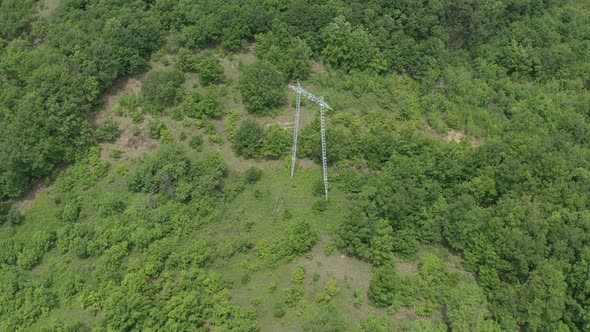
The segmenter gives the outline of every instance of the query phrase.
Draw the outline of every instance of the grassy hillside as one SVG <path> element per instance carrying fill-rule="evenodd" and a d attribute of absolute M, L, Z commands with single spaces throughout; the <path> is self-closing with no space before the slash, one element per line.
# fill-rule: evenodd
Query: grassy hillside
<path fill-rule="evenodd" d="M 590 176 L 589 7 L 580 1 L 396 2 L 378 1 L 139 1 L 0 1 L 0 313 L 0 330 L 73 331 L 584 331 L 590 329 L 588 315 Z M 323 197 L 318 106 L 303 99 L 297 166 L 293 179 L 289 171 L 296 95 L 286 85 L 298 82 L 335 108 L 326 114 L 330 199 Z"/>

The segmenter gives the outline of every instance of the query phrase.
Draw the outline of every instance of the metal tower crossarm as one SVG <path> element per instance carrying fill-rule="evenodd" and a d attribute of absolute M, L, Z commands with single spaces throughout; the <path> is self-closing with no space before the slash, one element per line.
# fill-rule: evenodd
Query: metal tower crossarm
<path fill-rule="evenodd" d="M 307 91 L 299 84 L 297 86 L 291 85 L 289 85 L 289 89 L 290 88 L 299 94 L 301 94 L 307 98 L 308 99 L 314 102 L 322 107 L 326 108 L 330 110 L 333 110 L 323 99 L 322 97 L 318 97 Z"/>
<path fill-rule="evenodd" d="M 320 106 L 321 141 L 322 147 L 322 159 L 323 179 L 326 199 L 328 199 L 328 183 L 326 145 L 326 140 L 325 136 L 326 132 L 325 127 L 325 122 L 324 109 L 334 110 L 324 101 L 324 96 L 318 97 L 305 90 L 298 82 L 296 86 L 292 85 L 288 87 L 297 93 L 295 122 L 291 166 L 291 177 L 293 177 L 295 168 L 296 160 L 297 145 L 299 124 L 301 105 L 301 97 L 302 95 Z"/>

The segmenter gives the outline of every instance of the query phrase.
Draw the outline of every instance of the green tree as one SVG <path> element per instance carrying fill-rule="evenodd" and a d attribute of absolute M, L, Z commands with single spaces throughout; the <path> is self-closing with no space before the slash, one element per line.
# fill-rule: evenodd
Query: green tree
<path fill-rule="evenodd" d="M 349 71 L 355 70 L 360 71 L 370 70 L 378 72 L 385 70 L 387 66 L 384 59 L 380 54 L 380 51 L 371 36 L 367 30 L 361 27 L 353 28 L 351 24 L 342 16 L 338 16 L 334 21 L 327 26 L 324 31 L 324 38 L 326 45 L 322 52 L 325 61 L 333 66 Z"/>
<path fill-rule="evenodd" d="M 259 181 L 262 177 L 263 173 L 260 169 L 254 166 L 250 166 L 246 171 L 245 170 L 244 177 L 247 183 L 255 183 Z"/>
<path fill-rule="evenodd" d="M 117 123 L 110 119 L 104 122 L 98 129 L 96 132 L 96 139 L 103 142 L 112 142 L 116 140 L 119 136 L 121 132 Z"/>
<path fill-rule="evenodd" d="M 260 34 L 256 36 L 256 53 L 257 57 L 272 64 L 287 77 L 291 79 L 306 78 L 309 74 L 312 62 L 311 59 L 312 52 L 305 42 L 293 34 L 285 23 L 276 22 L 271 30 L 264 34 Z"/>
<path fill-rule="evenodd" d="M 193 55 L 191 51 L 185 48 L 180 48 L 178 51 L 177 65 L 178 69 L 184 72 L 196 72 L 197 68 L 197 60 Z"/>
<path fill-rule="evenodd" d="M 347 321 L 343 314 L 332 304 L 324 304 L 319 309 L 306 312 L 303 317 L 302 327 L 304 331 L 313 332 L 340 332 L 349 330 Z"/>
<path fill-rule="evenodd" d="M 448 297 L 446 308 L 446 313 L 448 326 L 454 331 L 499 331 L 499 327 L 491 328 L 492 325 L 484 319 L 488 316 L 487 303 L 482 290 L 475 283 L 466 283 L 453 288 Z"/>
<path fill-rule="evenodd" d="M 9 40 L 11 40 L 16 37 L 28 26 L 32 19 L 31 17 L 36 10 L 34 0 L 26 0 L 22 1 L 14 0 L 7 0 L 0 2 L 0 36 Z"/>
<path fill-rule="evenodd" d="M 221 82 L 225 79 L 223 67 L 221 65 L 218 59 L 211 53 L 205 53 L 198 57 L 196 61 L 196 71 L 199 77 L 201 84 L 205 85 L 209 85 Z"/>
<path fill-rule="evenodd" d="M 261 152 L 264 156 L 276 159 L 280 159 L 285 153 L 289 147 L 291 143 L 291 134 L 286 130 L 282 128 L 277 124 L 273 123 L 266 128 Z"/>
<path fill-rule="evenodd" d="M 156 111 L 160 111 L 169 106 L 174 105 L 181 85 L 184 81 L 184 77 L 183 73 L 175 69 L 161 68 L 163 69 L 154 69 L 147 74 L 142 83 L 141 96 L 148 104 L 154 107 Z"/>
<path fill-rule="evenodd" d="M 391 263 L 394 240 L 393 237 L 393 229 L 387 220 L 379 220 L 375 226 L 376 230 L 376 234 L 371 241 L 371 258 L 375 266 L 380 266 Z"/>
<path fill-rule="evenodd" d="M 374 273 L 369 285 L 368 296 L 372 304 L 378 307 L 386 307 L 392 305 L 397 297 L 401 286 L 400 281 L 394 266 L 388 264 L 374 269 Z"/>
<path fill-rule="evenodd" d="M 338 234 L 337 241 L 338 247 L 346 253 L 354 255 L 358 257 L 367 258 L 371 257 L 371 250 L 370 248 L 373 235 L 371 224 L 364 213 L 360 208 L 353 208 L 351 211 L 349 216 L 343 220 L 338 229 L 337 234 Z"/>
<path fill-rule="evenodd" d="M 286 101 L 286 91 L 284 82 L 284 78 L 281 73 L 277 71 L 268 63 L 259 61 L 253 64 L 244 66 L 241 71 L 241 75 L 239 81 L 239 87 L 242 98 L 248 112 L 261 115 L 268 114 L 274 109 L 281 106 Z"/>
<path fill-rule="evenodd" d="M 260 125 L 255 120 L 247 119 L 243 121 L 235 135 L 233 145 L 234 151 L 239 155 L 248 158 L 252 158 L 260 156 L 262 145 L 263 147 L 264 131 Z"/>

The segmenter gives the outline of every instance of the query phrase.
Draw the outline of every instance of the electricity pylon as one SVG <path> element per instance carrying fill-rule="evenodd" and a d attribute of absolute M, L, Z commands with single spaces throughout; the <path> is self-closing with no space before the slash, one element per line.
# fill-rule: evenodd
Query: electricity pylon
<path fill-rule="evenodd" d="M 301 97 L 302 95 L 320 106 L 321 141 L 322 147 L 322 156 L 323 178 L 325 193 L 325 198 L 328 199 L 328 188 L 327 165 L 325 130 L 325 122 L 324 109 L 334 110 L 324 101 L 324 96 L 318 97 L 303 89 L 301 85 L 297 82 L 297 86 L 289 85 L 289 88 L 297 92 L 296 105 L 296 111 L 294 129 L 293 147 L 291 165 L 291 177 L 293 177 L 295 168 L 296 160 L 297 145 L 299 125 L 301 106 Z"/>

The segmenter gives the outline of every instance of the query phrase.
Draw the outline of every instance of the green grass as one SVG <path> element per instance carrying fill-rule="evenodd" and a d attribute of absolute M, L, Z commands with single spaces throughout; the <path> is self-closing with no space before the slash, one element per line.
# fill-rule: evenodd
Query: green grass
<path fill-rule="evenodd" d="M 214 238 L 220 241 L 230 241 L 239 234 L 244 234 L 255 243 L 264 239 L 272 239 L 284 235 L 289 220 L 284 220 L 283 214 L 286 209 L 292 213 L 292 220 L 305 220 L 312 224 L 321 234 L 321 240 L 317 243 L 308 257 L 297 258 L 292 261 L 284 260 L 275 267 L 268 267 L 257 257 L 254 249 L 245 254 L 239 254 L 226 261 L 216 262 L 214 269 L 233 282 L 232 296 L 234 303 L 243 306 L 250 306 L 253 299 L 260 299 L 261 303 L 258 309 L 258 318 L 263 331 L 290 330 L 301 330 L 299 314 L 303 310 L 312 310 L 317 307 L 315 298 L 330 278 L 335 278 L 338 282 L 341 292 L 335 299 L 337 305 L 355 324 L 370 311 L 375 309 L 368 306 L 365 298 L 363 307 L 356 309 L 353 305 L 353 293 L 355 288 L 361 288 L 365 293 L 371 276 L 371 265 L 335 252 L 332 256 L 326 256 L 323 251 L 330 242 L 336 228 L 343 218 L 347 217 L 348 205 L 344 194 L 334 186 L 330 193 L 328 209 L 319 215 L 313 213 L 311 207 L 314 201 L 323 197 L 314 196 L 312 188 L 315 182 L 321 180 L 321 168 L 299 169 L 291 180 L 288 170 L 265 172 L 261 181 L 250 187 L 229 205 L 220 222 L 207 225 L 204 230 L 209 238 Z M 293 308 L 285 307 L 287 313 L 281 318 L 274 318 L 273 307 L 278 303 L 283 303 L 284 289 L 291 286 L 290 278 L 297 265 L 303 265 L 307 270 L 304 284 L 305 294 L 300 304 Z M 257 266 L 257 270 L 250 273 L 251 279 L 246 285 L 241 280 L 246 271 L 245 264 Z M 321 274 L 320 280 L 312 282 L 313 272 Z M 251 229 L 246 231 L 246 224 L 253 222 Z M 254 192 L 260 192 L 262 196 L 256 197 Z M 271 286 L 275 286 L 276 290 L 271 292 Z"/>
<path fill-rule="evenodd" d="M 236 156 L 223 126 L 226 117 L 212 121 L 218 133 L 224 137 L 224 144 L 214 144 L 205 139 L 202 153 L 190 150 L 196 157 L 211 150 L 219 151 L 224 156 L 230 177 L 240 176 L 243 171 L 253 165 L 264 171 L 261 181 L 250 185 L 232 201 L 218 204 L 218 216 L 169 234 L 173 240 L 175 251 L 182 252 L 199 240 L 204 240 L 217 250 L 224 244 L 245 238 L 255 246 L 246 252 L 237 253 L 226 259 L 217 259 L 205 269 L 218 273 L 232 285 L 230 291 L 232 303 L 244 307 L 252 307 L 257 300 L 257 318 L 262 331 L 301 331 L 302 314 L 320 310 L 316 298 L 324 289 L 328 280 L 335 279 L 341 292 L 331 300 L 347 318 L 350 326 L 358 326 L 360 320 L 372 312 L 388 316 L 387 310 L 371 307 L 366 293 L 373 273 L 371 264 L 342 254 L 335 250 L 333 241 L 339 224 L 347 217 L 352 204 L 336 183 L 331 182 L 329 203 L 326 210 L 318 214 L 311 210 L 314 202 L 324 199 L 323 195 L 318 196 L 313 193 L 314 186 L 322 180 L 321 166 L 306 160 L 296 170 L 294 179 L 289 174 L 289 155 L 282 160 L 249 160 Z M 309 223 L 319 233 L 319 240 L 306 256 L 284 259 L 271 266 L 257 256 L 256 245 L 262 241 L 269 241 L 286 236 L 289 224 L 301 220 Z M 122 175 L 117 172 L 116 167 L 111 167 L 109 174 L 89 190 L 75 190 L 83 203 L 79 222 L 97 225 L 101 217 L 97 217 L 98 201 L 105 192 L 113 192 L 125 198 L 128 208 L 148 198 L 145 193 L 129 193 Z M 94 284 L 93 270 L 100 258 L 80 259 L 72 253 L 61 254 L 53 247 L 30 272 L 32 278 L 55 275 L 53 289 L 65 288 L 65 281 L 59 278 L 67 272 L 81 275 L 89 285 Z M 65 224 L 59 220 L 59 208 L 55 200 L 65 194 L 56 192 L 50 185 L 33 203 L 26 214 L 26 223 L 16 228 L 14 239 L 24 242 L 35 231 L 56 231 Z M 323 93 L 336 112 L 362 113 L 379 109 L 378 100 L 372 95 L 353 96 L 352 93 L 321 85 L 312 81 L 302 83 L 312 92 L 319 95 Z M 81 308 L 76 296 L 65 298 L 60 292 L 58 308 L 41 317 L 32 328 L 37 329 L 55 322 L 66 323 L 80 321 L 91 327 L 96 327 L 102 314 L 95 315 Z M 243 119 L 247 115 L 236 87 L 239 63 L 251 63 L 252 52 L 221 59 L 228 78 L 224 87 L 228 93 L 222 102 L 226 116 L 231 108 L 237 110 Z M 284 289 L 291 286 L 291 276 L 297 266 L 305 267 L 304 294 L 302 300 L 294 307 L 284 306 L 286 313 L 281 319 L 273 316 L 274 305 L 284 302 Z M 193 135 L 205 135 L 203 130 L 192 124 L 196 121 L 175 121 L 165 111 L 158 119 L 166 124 L 176 142 L 180 132 L 185 132 L 189 138 L 180 144 L 187 145 Z M 263 125 L 274 122 L 287 123 L 292 121 L 294 107 L 291 99 L 275 116 L 256 119 Z M 313 104 L 303 103 L 302 127 L 311 122 L 318 112 Z M 397 314 L 389 316 L 397 319 L 416 318 L 416 308 L 402 308 Z M 416 262 L 398 263 L 398 274 L 414 273 Z M 187 89 L 202 89 L 194 74 L 188 74 L 185 85 Z M 136 159 L 125 156 L 114 164 L 131 168 Z M 133 249 L 120 267 L 125 273 L 127 260 L 142 255 Z M 362 304 L 355 307 L 355 289 L 362 291 Z M 11 233 L 11 228 L 5 226 L 0 229 L 1 235 Z M 337 169 L 330 168 L 329 177 L 334 180 Z M 440 321 L 440 313 L 435 311 L 431 319 Z M 314 273 L 320 276 L 318 281 L 313 280 Z M 154 141 L 154 150 L 160 144 Z"/>

